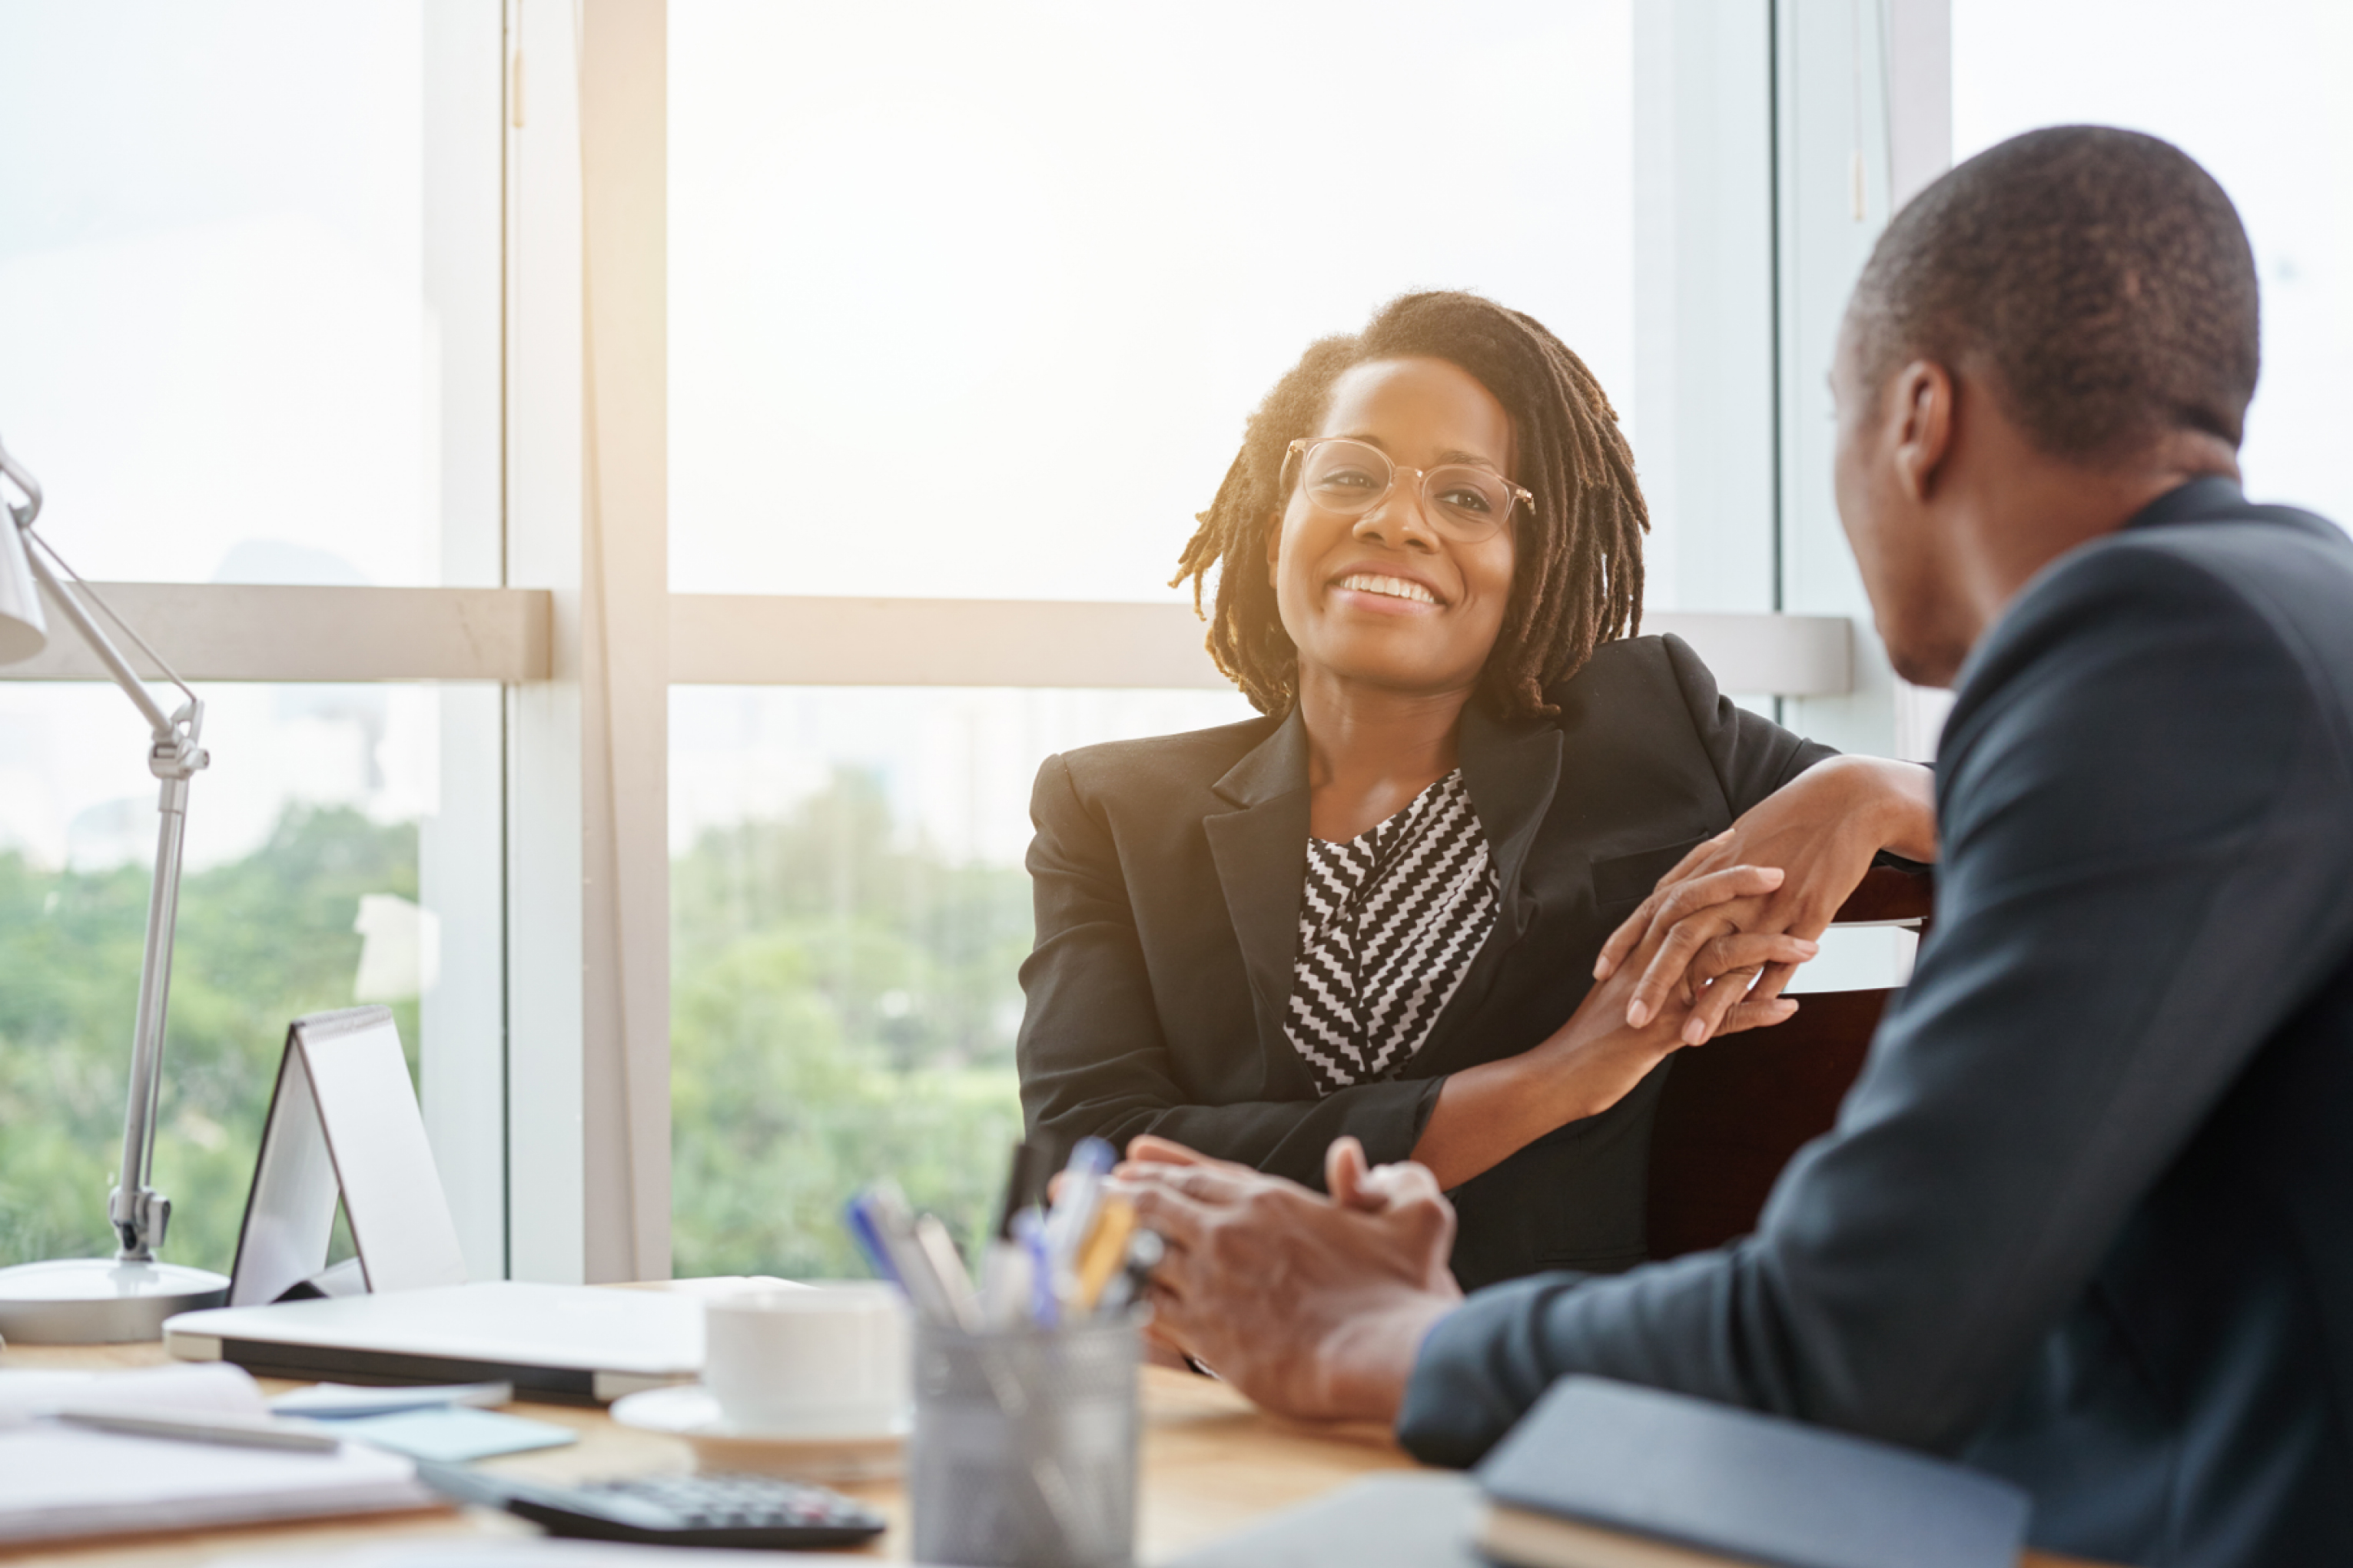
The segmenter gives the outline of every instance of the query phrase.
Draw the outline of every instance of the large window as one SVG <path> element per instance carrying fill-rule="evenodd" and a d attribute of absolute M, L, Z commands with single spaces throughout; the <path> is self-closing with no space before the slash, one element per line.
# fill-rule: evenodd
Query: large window
<path fill-rule="evenodd" d="M 251 685 L 209 692 L 206 739 L 218 762 L 195 782 L 173 978 L 164 1104 L 156 1144 L 155 1185 L 175 1202 L 168 1258 L 227 1271 L 288 1021 L 298 1015 L 373 1000 L 392 1005 L 415 1060 L 421 994 L 439 980 L 438 916 L 419 904 L 419 822 L 438 818 L 439 693 L 427 687 Z M 111 687 L 15 685 L 0 715 L 0 798 L 9 803 L 8 844 L 0 856 L 0 1263 L 98 1253 L 111 1247 L 104 1205 L 119 1151 L 156 820 L 154 784 L 143 766 L 143 725 Z"/>
<path fill-rule="evenodd" d="M 753 0 L 671 0 L 670 14 L 671 585 L 675 591 L 1113 599 L 1160 598 L 1193 517 L 1212 500 L 1251 406 L 1315 336 L 1356 329 L 1382 300 L 1413 287 L 1474 287 L 1537 315 L 1583 354 L 1625 406 L 1633 373 L 1630 7 L 1627 0 L 1485 0 L 1449 6 L 1440 26 L 1420 7 L 1251 4 L 830 6 Z"/>
<path fill-rule="evenodd" d="M 2038 125 L 2094 122 L 2119 125 L 2167 138 L 2197 159 L 2225 186 L 2250 234 L 2263 288 L 2263 373 L 2248 424 L 2242 462 L 2252 498 L 2308 506 L 2353 527 L 2353 475 L 2344 465 L 2340 413 L 2345 364 L 2353 357 L 2353 123 L 2339 78 L 2353 51 L 2353 9 L 2310 0 L 2247 0 L 2230 8 L 2226 26 L 2196 0 L 2147 0 L 2126 14 L 2101 0 L 1955 0 L 1953 13 L 1954 154 L 1957 161 Z"/>
<path fill-rule="evenodd" d="M 213 0 L 124 15 L 65 0 L 16 0 L 0 16 L 0 437 L 47 489 L 41 533 L 90 580 L 377 587 L 497 584 L 501 571 L 501 53 L 497 8 L 407 2 L 325 8 L 289 0 Z M 453 1046 L 497 1054 L 501 706 L 491 687 L 320 684 L 299 647 L 255 685 L 197 679 L 213 765 L 193 782 L 154 1182 L 175 1201 L 168 1258 L 226 1269 L 287 1022 L 297 1014 L 375 999 L 392 1004 L 415 1063 Z M 110 685 L 6 680 L 0 696 L 0 1264 L 107 1248 L 105 1205 L 118 1154 L 156 813 L 141 721 Z M 473 1266 L 498 1269 L 503 1215 L 479 1206 L 500 1177 L 453 1147 L 443 1153 Z M 196 626 L 128 615 L 167 660 L 208 658 Z M 51 644 L 77 647 L 71 627 L 52 616 Z"/>
<path fill-rule="evenodd" d="M 1314 338 L 1356 328 L 1381 300 L 1415 287 L 1472 287 L 1538 316 L 1579 351 L 1627 408 L 1633 369 L 1630 5 L 1624 0 L 1461 5 L 1435 29 L 1413 8 L 1311 5 L 830 7 L 670 0 L 670 560 L 674 592 L 1166 602 L 1177 553 L 1235 454 L 1246 415 Z M 853 1268 L 837 1215 L 856 1184 L 889 1173 L 969 1232 L 1019 1125 L 1011 1055 L 1031 920 L 1023 857 L 1030 779 L 1054 750 L 1248 717 L 1231 691 L 1068 690 L 1098 679 L 1089 647 L 1073 643 L 1024 689 L 678 689 L 671 716 L 674 1245 L 681 1270 Z"/>

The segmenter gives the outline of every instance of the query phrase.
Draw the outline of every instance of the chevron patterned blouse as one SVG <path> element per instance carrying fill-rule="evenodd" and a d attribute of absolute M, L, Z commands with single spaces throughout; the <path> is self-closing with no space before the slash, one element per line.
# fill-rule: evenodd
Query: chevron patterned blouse
<path fill-rule="evenodd" d="M 1345 845 L 1308 839 L 1298 954 L 1284 1027 L 1289 1040 L 1309 1066 L 1320 1095 L 1398 1075 L 1420 1047 L 1495 924 L 1498 888 L 1483 832 L 1459 769 L 1432 784 L 1399 812 Z"/>

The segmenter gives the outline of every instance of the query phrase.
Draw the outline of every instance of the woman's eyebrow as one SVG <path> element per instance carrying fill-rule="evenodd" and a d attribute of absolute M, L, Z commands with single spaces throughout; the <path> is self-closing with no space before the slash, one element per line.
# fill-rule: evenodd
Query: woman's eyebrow
<path fill-rule="evenodd" d="M 1436 454 L 1432 466 L 1464 465 L 1481 468 L 1501 475 L 1504 470 L 1492 459 L 1482 455 L 1461 449 L 1448 449 Z M 1346 432 L 1321 438 L 1329 439 L 1345 439 L 1373 447 L 1388 454 L 1389 450 L 1386 443 L 1378 435 L 1367 432 Z"/>
<path fill-rule="evenodd" d="M 1438 454 L 1437 462 L 1440 465 L 1464 465 L 1482 468 L 1500 474 L 1503 470 L 1491 459 L 1479 454 L 1458 449 L 1451 449 Z"/>

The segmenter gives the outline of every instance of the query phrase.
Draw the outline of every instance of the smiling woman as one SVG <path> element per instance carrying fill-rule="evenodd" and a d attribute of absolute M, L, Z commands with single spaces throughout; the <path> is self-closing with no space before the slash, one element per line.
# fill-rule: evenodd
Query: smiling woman
<path fill-rule="evenodd" d="M 1089 1133 L 1124 1142 L 1144 1133 L 1318 1185 L 1329 1142 L 1354 1134 L 1375 1162 L 1419 1159 L 1458 1195 L 1454 1271 L 1466 1287 L 1547 1268 L 1623 1269 L 1645 1256 L 1641 1195 L 1650 1121 L 1669 1055 L 1696 1034 L 1707 986 L 1634 1027 L 1626 1021 L 1636 963 L 1591 979 L 1604 938 L 1688 851 L 1773 798 L 1772 831 L 1843 896 L 1882 849 L 1917 849 L 1930 837 L 1905 765 L 1841 758 L 1723 700 L 1700 660 L 1675 637 L 1638 637 L 1646 512 L 1613 407 L 1580 359 L 1533 319 L 1470 294 L 1402 296 L 1356 335 L 1316 342 L 1262 404 L 1181 565 L 1199 596 L 1215 573 L 1209 650 L 1264 716 L 1221 729 L 1087 748 L 1047 760 L 1032 797 L 1036 932 L 1018 1053 L 1029 1133 L 1060 1147 Z M 1799 934 L 1725 937 L 1705 956 L 1725 1031 L 1781 1021 L 1796 1006 L 1748 984 L 1813 955 Z"/>

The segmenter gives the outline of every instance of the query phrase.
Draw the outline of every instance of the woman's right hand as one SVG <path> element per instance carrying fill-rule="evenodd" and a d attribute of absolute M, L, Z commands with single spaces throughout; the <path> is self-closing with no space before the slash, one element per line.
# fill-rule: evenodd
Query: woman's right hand
<path fill-rule="evenodd" d="M 1638 1027 L 1626 1021 L 1630 1001 L 1662 938 L 1654 935 L 1636 946 L 1630 961 L 1592 987 L 1569 1018 L 1547 1038 L 1520 1055 L 1461 1069 L 1446 1078 L 1410 1156 L 1434 1173 L 1442 1190 L 1451 1191 L 1563 1125 L 1599 1113 L 1618 1102 L 1666 1056 L 1681 1047 L 1692 999 L 1672 999 Z M 1740 933 L 1712 945 L 1708 963 L 1723 965 L 1713 983 L 1746 988 L 1749 977 L 1768 962 L 1802 962 L 1812 955 L 1814 943 L 1788 933 Z M 1796 1012 L 1795 1001 L 1778 999 L 1735 1005 L 1719 1033 L 1779 1023 Z"/>
<path fill-rule="evenodd" d="M 1624 963 L 1594 984 L 1566 1024 L 1528 1054 L 1530 1064 L 1544 1071 L 1550 1089 L 1566 1097 L 1567 1121 L 1597 1114 L 1615 1104 L 1669 1054 L 1684 1046 L 1683 1026 L 1694 1005 L 1714 986 L 1730 986 L 1745 993 L 1751 979 L 1767 963 L 1802 963 L 1816 955 L 1816 942 L 1787 932 L 1739 932 L 1719 938 L 1704 956 L 1704 990 L 1653 1009 L 1641 1026 L 1628 1022 L 1630 1005 L 1647 966 Z M 1735 1001 L 1714 1037 L 1778 1024 L 1794 1016 L 1799 1005 L 1792 998 Z"/>

